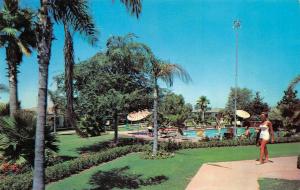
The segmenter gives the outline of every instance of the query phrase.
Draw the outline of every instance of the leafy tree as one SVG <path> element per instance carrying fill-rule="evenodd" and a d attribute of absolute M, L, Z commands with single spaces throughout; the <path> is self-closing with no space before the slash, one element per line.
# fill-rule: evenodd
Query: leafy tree
<path fill-rule="evenodd" d="M 237 88 L 237 109 L 241 109 L 247 111 L 249 111 L 249 105 L 251 102 L 253 95 L 251 90 L 247 88 Z M 226 106 L 225 111 L 231 113 L 229 114 L 234 114 L 234 108 L 235 92 L 235 88 L 231 88 L 228 98 L 228 100 Z"/>
<path fill-rule="evenodd" d="M 300 99 L 297 98 L 297 91 L 292 89 L 293 88 L 288 88 L 285 92 L 284 90 L 284 95 L 282 98 L 278 103 L 277 107 L 281 112 L 282 117 L 285 119 L 285 125 L 288 127 L 295 127 L 295 126 L 297 122 L 297 116 L 300 106 Z M 293 120 L 296 119 L 296 122 Z"/>
<path fill-rule="evenodd" d="M 169 125 L 173 125 L 177 127 L 181 127 L 184 126 L 184 122 L 190 115 L 192 111 L 192 107 L 190 104 L 186 104 L 182 95 L 177 95 L 173 93 L 168 93 L 168 94 L 164 96 L 162 100 L 160 102 L 159 108 L 159 112 L 163 117 L 164 121 L 163 122 Z"/>
<path fill-rule="evenodd" d="M 263 102 L 263 98 L 261 97 L 259 92 L 256 92 L 254 99 L 251 101 L 248 107 L 248 110 L 251 115 L 259 115 L 263 112 L 265 112 L 269 111 L 269 107 L 267 103 Z"/>
<path fill-rule="evenodd" d="M 205 111 L 207 111 L 208 107 L 208 106 L 210 103 L 210 102 L 206 96 L 200 96 L 197 101 L 195 108 L 195 109 L 199 109 L 200 110 L 202 114 L 202 118 L 201 119 L 203 123 L 204 121 Z"/>
<path fill-rule="evenodd" d="M 28 56 L 30 55 L 33 48 L 35 48 L 36 44 L 35 36 L 33 35 L 34 31 L 33 26 L 33 21 L 34 13 L 29 9 L 24 9 L 20 8 L 18 0 L 4 0 L 3 8 L 0 13 L 0 47 L 4 47 L 6 51 L 6 59 L 8 68 L 9 88 L 9 92 L 10 116 L 12 116 L 17 112 L 18 108 L 18 90 L 17 86 L 18 82 L 17 80 L 18 68 L 22 60 L 24 54 Z"/>
<path fill-rule="evenodd" d="M 151 107 L 149 93 L 151 90 L 149 81 L 145 76 L 145 74 L 139 66 L 142 59 L 143 44 L 139 44 L 132 39 L 135 37 L 130 34 L 125 36 L 115 36 L 110 38 L 107 43 L 107 50 L 105 54 L 101 53 L 96 54 L 95 56 L 88 60 L 76 65 L 75 74 L 75 106 L 76 113 L 81 117 L 81 124 L 90 126 L 84 130 L 91 135 L 95 135 L 99 134 L 100 130 L 98 130 L 108 118 L 112 118 L 115 131 L 115 141 L 117 144 L 118 138 L 118 123 L 119 119 L 127 115 L 129 112 L 140 110 Z M 64 88 L 61 84 L 57 84 L 59 88 Z"/>

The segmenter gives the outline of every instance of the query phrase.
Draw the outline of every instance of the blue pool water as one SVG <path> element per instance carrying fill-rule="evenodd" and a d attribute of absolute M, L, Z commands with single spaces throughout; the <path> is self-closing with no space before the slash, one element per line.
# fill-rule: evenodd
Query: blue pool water
<path fill-rule="evenodd" d="M 216 129 L 205 129 L 204 132 L 204 136 L 210 138 L 211 138 L 215 137 L 219 135 L 219 131 Z M 197 134 L 197 130 L 185 130 L 187 131 L 183 131 L 184 136 L 189 137 L 198 137 Z M 237 135 L 239 136 L 245 133 L 245 128 L 237 128 Z M 224 136 L 224 132 L 225 133 L 229 130 L 226 128 L 222 128 L 220 131 L 220 135 Z M 255 131 L 255 129 L 254 128 L 250 128 L 250 133 L 254 133 Z"/>

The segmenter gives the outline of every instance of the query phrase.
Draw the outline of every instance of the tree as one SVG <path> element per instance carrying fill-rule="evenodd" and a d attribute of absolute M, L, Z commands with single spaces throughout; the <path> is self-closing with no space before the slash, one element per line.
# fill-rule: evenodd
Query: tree
<path fill-rule="evenodd" d="M 295 127 L 296 123 L 298 123 L 297 120 L 298 116 L 297 115 L 299 111 L 300 106 L 300 99 L 298 98 L 297 97 L 297 91 L 292 89 L 293 88 L 288 88 L 285 92 L 284 90 L 284 95 L 280 101 L 278 103 L 277 107 L 281 112 L 281 114 L 285 121 L 285 125 L 288 127 Z"/>
<path fill-rule="evenodd" d="M 248 107 L 248 112 L 249 110 L 250 115 L 259 115 L 263 112 L 265 112 L 269 111 L 269 107 L 267 103 L 263 102 L 263 98 L 261 97 L 259 92 L 256 92 L 254 99 L 251 101 Z"/>
<path fill-rule="evenodd" d="M 45 150 L 45 130 L 46 120 L 47 100 L 48 78 L 48 69 L 50 61 L 51 53 L 51 48 L 53 36 L 52 32 L 52 24 L 50 18 L 48 14 L 48 0 L 40 0 L 39 18 L 36 27 L 36 33 L 35 31 L 37 42 L 37 53 L 39 68 L 39 77 L 38 103 L 37 120 L 35 140 L 35 157 L 34 161 L 33 182 L 33 190 L 45 190 L 45 184 L 44 180 L 45 176 L 44 164 Z"/>
<path fill-rule="evenodd" d="M 247 111 L 249 111 L 249 105 L 251 102 L 253 95 L 251 90 L 247 88 L 237 88 L 237 109 L 241 109 Z M 234 114 L 234 106 L 235 92 L 235 88 L 231 88 L 230 91 L 228 98 L 228 100 L 226 106 L 225 111 L 231 113 L 229 114 Z"/>
<path fill-rule="evenodd" d="M 168 125 L 173 125 L 177 127 L 181 127 L 185 125 L 184 124 L 185 120 L 189 117 L 192 111 L 192 107 L 190 104 L 186 104 L 182 95 L 177 95 L 173 93 L 169 93 L 164 96 L 160 102 L 159 109 L 159 114 L 161 114 L 163 118 L 163 121 L 160 121 L 165 123 Z"/>
<path fill-rule="evenodd" d="M 74 57 L 73 38 L 71 34 L 71 28 L 74 32 L 78 32 L 82 35 L 87 36 L 89 43 L 93 45 L 97 41 L 96 32 L 95 26 L 90 15 L 89 16 L 87 2 L 88 1 L 82 0 L 65 1 L 59 0 L 53 0 L 50 7 L 50 11 L 52 14 L 52 16 L 57 23 L 62 23 L 64 27 L 65 38 L 64 47 L 65 69 L 65 86 L 67 99 L 66 110 L 66 115 L 67 123 L 70 127 L 75 129 L 78 135 L 83 137 L 84 135 L 76 126 L 76 118 L 74 112 L 73 103 L 74 99 L 73 94 L 73 77 Z"/>
<path fill-rule="evenodd" d="M 18 68 L 22 60 L 24 54 L 28 56 L 31 54 L 33 48 L 35 48 L 36 44 L 35 36 L 33 35 L 34 31 L 33 26 L 33 21 L 34 13 L 29 9 L 20 9 L 18 0 L 4 0 L 4 6 L 0 13 L 0 47 L 4 47 L 6 51 L 6 59 L 8 68 L 9 88 L 9 96 L 10 112 L 10 116 L 13 116 L 17 111 L 19 107 L 18 104 L 18 90 L 17 86 L 18 82 L 17 80 Z"/>
<path fill-rule="evenodd" d="M 206 96 L 200 96 L 197 101 L 196 105 L 196 109 L 199 109 L 202 113 L 202 122 L 204 122 L 205 111 L 208 109 L 208 104 L 209 106 L 210 102 L 207 98 Z"/>
<path fill-rule="evenodd" d="M 158 144 L 158 93 L 159 95 L 158 88 L 159 90 L 158 81 L 159 79 L 166 83 L 168 86 L 172 86 L 175 77 L 178 77 L 186 83 L 190 81 L 191 79 L 189 75 L 180 65 L 174 64 L 164 61 L 157 59 L 153 56 L 150 50 L 148 50 L 150 54 L 150 65 L 147 65 L 148 69 L 148 73 L 149 72 L 153 82 L 153 122 L 154 130 L 153 151 L 153 156 L 157 156 Z"/>
<path fill-rule="evenodd" d="M 112 119 L 115 132 L 115 144 L 118 140 L 118 123 L 120 118 L 125 117 L 130 111 L 137 111 L 151 107 L 150 105 L 149 94 L 151 90 L 150 83 L 142 69 L 139 65 L 141 64 L 143 52 L 143 44 L 134 41 L 134 36 L 131 34 L 123 36 L 114 36 L 108 39 L 107 44 L 107 51 L 105 53 L 99 53 L 88 60 L 76 65 L 75 70 L 74 78 L 76 82 L 74 86 L 75 96 L 75 111 L 81 118 L 81 128 L 90 135 L 98 135 L 104 122 L 108 119 Z M 61 77 L 58 77 L 58 89 L 65 88 L 61 84 L 63 80 Z"/>

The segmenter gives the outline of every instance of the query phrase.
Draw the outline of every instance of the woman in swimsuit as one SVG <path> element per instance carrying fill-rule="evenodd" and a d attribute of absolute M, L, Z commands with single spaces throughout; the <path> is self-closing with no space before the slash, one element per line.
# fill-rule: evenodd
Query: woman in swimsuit
<path fill-rule="evenodd" d="M 270 136 L 271 138 L 271 143 L 274 143 L 274 134 L 272 124 L 268 119 L 268 114 L 265 112 L 264 112 L 260 115 L 261 121 L 260 125 L 259 127 L 261 131 L 259 138 L 260 144 L 260 155 L 259 164 L 263 164 L 264 163 L 269 162 L 269 157 L 268 153 L 267 144 L 270 140 Z M 262 159 L 265 157 L 265 160 Z"/>

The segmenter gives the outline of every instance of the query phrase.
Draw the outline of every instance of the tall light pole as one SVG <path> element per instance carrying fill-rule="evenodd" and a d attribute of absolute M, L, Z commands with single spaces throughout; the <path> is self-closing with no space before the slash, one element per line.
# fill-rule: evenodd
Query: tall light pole
<path fill-rule="evenodd" d="M 238 79 L 238 32 L 241 25 L 240 21 L 239 20 L 235 20 L 233 23 L 233 27 L 235 31 L 236 35 L 236 55 L 235 72 L 235 89 L 234 106 L 234 136 L 236 136 L 237 117 L 236 113 L 237 107 L 237 95 Z"/>

